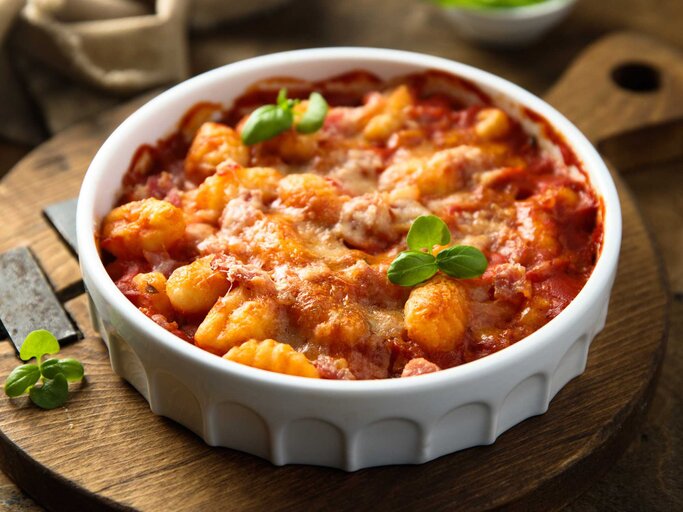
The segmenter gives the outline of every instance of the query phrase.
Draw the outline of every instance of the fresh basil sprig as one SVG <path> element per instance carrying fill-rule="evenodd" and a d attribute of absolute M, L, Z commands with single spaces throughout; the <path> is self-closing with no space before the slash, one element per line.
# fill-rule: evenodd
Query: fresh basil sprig
<path fill-rule="evenodd" d="M 307 109 L 297 124 L 296 129 L 299 133 L 308 134 L 316 132 L 323 126 L 328 110 L 328 105 L 322 95 L 314 91 L 309 97 L 309 101 Z"/>
<path fill-rule="evenodd" d="M 414 286 L 431 278 L 440 270 L 448 276 L 463 279 L 478 277 L 484 273 L 488 265 L 486 258 L 483 253 L 474 247 L 459 245 L 442 250 L 435 257 L 432 252 L 435 246 L 442 246 L 450 243 L 451 237 L 447 226 L 439 217 L 431 215 L 417 217 L 411 226 L 407 236 L 407 242 L 408 250 L 401 252 L 391 264 L 387 272 L 388 280 L 394 284 L 405 286 Z"/>
<path fill-rule="evenodd" d="M 29 391 L 29 396 L 32 402 L 43 409 L 53 409 L 64 404 L 68 397 L 68 384 L 64 375 L 58 372 L 53 379 L 45 379 L 43 384 L 39 387 L 33 386 Z"/>
<path fill-rule="evenodd" d="M 294 125 L 298 133 L 309 134 L 318 131 L 323 125 L 328 109 L 328 105 L 322 95 L 316 92 L 310 94 L 307 108 L 299 120 L 295 121 L 294 107 L 299 104 L 299 100 L 287 98 L 287 89 L 283 88 L 279 91 L 276 104 L 263 105 L 252 112 L 242 129 L 241 134 L 242 141 L 246 145 L 251 145 L 268 140 L 288 130 Z"/>
<path fill-rule="evenodd" d="M 287 110 L 275 105 L 264 105 L 255 110 L 250 116 L 243 128 L 241 133 L 242 141 L 247 145 L 252 145 L 272 138 L 282 133 L 291 127 L 293 120 L 293 115 L 291 110 Z"/>
<path fill-rule="evenodd" d="M 41 373 L 37 365 L 33 364 L 26 364 L 17 367 L 10 373 L 4 385 L 5 393 L 11 397 L 17 397 L 25 393 L 39 380 Z"/>
<path fill-rule="evenodd" d="M 390 266 L 387 274 L 389 279 L 392 283 L 404 286 L 413 286 L 431 278 L 438 270 L 435 258 L 432 254 L 416 251 L 403 251 L 397 257 Z"/>
<path fill-rule="evenodd" d="M 451 239 L 450 231 L 445 223 L 438 217 L 434 215 L 424 215 L 415 219 L 411 226 L 407 235 L 407 242 L 408 248 L 412 251 L 418 251 L 425 250 L 430 253 L 435 245 L 445 245 L 449 243 Z"/>
<path fill-rule="evenodd" d="M 58 359 L 51 358 L 44 361 L 41 367 L 41 372 L 43 376 L 50 379 L 54 379 L 56 375 L 63 374 L 67 381 L 74 382 L 80 381 L 84 375 L 84 370 L 82 364 L 77 360 L 72 358 Z"/>
<path fill-rule="evenodd" d="M 462 246 L 458 245 L 444 250 L 438 253 L 436 257 L 436 263 L 440 270 L 446 274 L 452 277 L 463 279 L 475 278 L 481 276 L 486 270 L 488 263 L 486 258 L 483 253 L 474 247 L 470 246 Z"/>
<path fill-rule="evenodd" d="M 47 354 L 56 354 L 60 349 L 58 341 L 54 335 L 46 330 L 37 330 L 30 333 L 23 342 L 20 351 L 20 358 L 25 361 L 35 358 L 37 364 L 26 364 L 19 366 L 12 371 L 7 378 L 4 385 L 5 393 L 11 397 L 18 397 L 28 392 L 32 402 L 43 409 L 52 409 L 63 405 L 68 397 L 68 381 L 80 381 L 85 373 L 82 364 L 74 358 L 58 359 L 51 358 L 41 362 L 41 358 Z M 41 385 L 35 386 L 40 379 Z"/>

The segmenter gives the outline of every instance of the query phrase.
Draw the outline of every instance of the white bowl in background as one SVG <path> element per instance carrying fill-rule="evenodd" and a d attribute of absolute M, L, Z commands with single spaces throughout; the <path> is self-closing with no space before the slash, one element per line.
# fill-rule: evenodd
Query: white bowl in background
<path fill-rule="evenodd" d="M 474 9 L 475 8 L 441 7 L 447 18 L 453 23 L 460 34 L 467 39 L 488 45 L 501 46 L 521 46 L 532 43 L 558 24 L 567 16 L 577 0 L 547 0 L 544 2 L 521 7 Z"/>
<path fill-rule="evenodd" d="M 493 443 L 500 434 L 526 418 L 546 412 L 551 399 L 567 382 L 584 371 L 590 342 L 604 325 L 610 291 L 615 276 L 621 237 L 620 207 L 616 190 L 603 161 L 585 137 L 566 118 L 536 96 L 499 77 L 459 63 L 428 55 L 383 49 L 355 48 L 329 48 L 287 52 L 254 58 L 215 69 L 173 87 L 137 110 L 114 131 L 95 156 L 83 181 L 78 203 L 77 228 L 81 269 L 99 331 L 108 347 L 113 370 L 132 384 L 149 401 L 152 411 L 184 424 L 211 445 L 234 448 L 263 457 L 276 464 L 305 463 L 354 470 L 377 465 L 421 463 L 472 446 Z M 120 292 L 105 270 L 94 239 L 101 220 L 115 203 L 122 178 L 138 146 L 153 142 L 172 131 L 183 114 L 198 101 L 216 101 L 228 105 L 251 83 L 277 75 L 319 80 L 358 68 L 371 70 L 383 79 L 427 69 L 438 69 L 470 80 L 534 132 L 535 124 L 524 117 L 523 107 L 543 116 L 566 140 L 581 161 L 604 206 L 604 237 L 600 257 L 584 288 L 562 313 L 525 339 L 485 358 L 435 373 L 408 378 L 367 381 L 339 381 L 302 378 L 264 371 L 224 360 L 179 339 L 143 314 Z M 552 150 L 551 142 L 540 140 Z"/>

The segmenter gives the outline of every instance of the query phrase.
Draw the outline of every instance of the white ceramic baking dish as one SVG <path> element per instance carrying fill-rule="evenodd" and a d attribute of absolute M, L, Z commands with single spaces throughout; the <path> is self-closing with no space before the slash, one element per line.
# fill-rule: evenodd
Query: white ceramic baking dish
<path fill-rule="evenodd" d="M 79 199 L 77 226 L 81 267 L 97 326 L 108 347 L 114 371 L 132 384 L 148 401 L 153 412 L 177 420 L 212 445 L 230 447 L 268 459 L 275 464 L 304 463 L 354 470 L 377 465 L 422 463 L 468 447 L 493 443 L 501 433 L 527 418 L 546 412 L 551 399 L 566 383 L 583 372 L 591 340 L 604 326 L 609 296 L 616 270 L 621 236 L 621 216 L 617 193 L 604 163 L 586 138 L 562 115 L 534 95 L 498 77 L 466 65 L 426 55 L 382 49 L 336 48 L 304 50 L 270 55 L 231 64 L 199 76 L 170 89 L 139 109 L 117 128 L 97 153 L 84 179 Z M 357 68 L 370 70 L 384 79 L 429 68 L 446 71 L 473 82 L 534 132 L 538 127 L 523 117 L 521 106 L 529 108 L 550 122 L 577 154 L 604 204 L 604 242 L 594 272 L 575 300 L 559 315 L 532 335 L 501 351 L 462 366 L 418 377 L 369 381 L 341 381 L 308 379 L 263 371 L 227 361 L 178 339 L 141 313 L 117 288 L 104 269 L 95 242 L 95 233 L 103 216 L 111 209 L 134 151 L 143 143 L 152 143 L 173 130 L 178 119 L 196 102 L 210 100 L 228 104 L 251 83 L 274 76 L 292 76 L 307 79 L 322 79 Z"/>

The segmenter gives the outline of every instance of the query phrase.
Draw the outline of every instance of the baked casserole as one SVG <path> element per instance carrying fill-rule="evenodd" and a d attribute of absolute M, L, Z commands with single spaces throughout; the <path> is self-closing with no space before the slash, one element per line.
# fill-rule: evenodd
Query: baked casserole
<path fill-rule="evenodd" d="M 538 144 L 537 138 L 473 84 L 442 72 L 426 71 L 383 82 L 368 71 L 357 71 L 317 82 L 278 78 L 255 83 L 227 109 L 216 103 L 199 103 L 182 118 L 176 131 L 152 145 L 139 147 L 124 178 L 118 204 L 102 221 L 99 244 L 108 273 L 127 298 L 155 322 L 184 340 L 218 356 L 262 369 L 306 377 L 330 379 L 377 379 L 414 376 L 460 365 L 496 352 L 528 336 L 558 315 L 581 290 L 596 264 L 602 241 L 602 207 L 578 158 L 551 126 L 536 116 L 544 137 L 553 140 L 559 151 L 552 152 Z M 406 237 L 416 218 L 434 215 L 446 223 L 452 242 L 477 248 L 489 263 L 482 276 L 460 280 L 441 272 L 414 287 L 391 283 L 386 272 L 407 246 Z M 311 134 L 290 129 L 262 142 L 246 145 L 241 135 L 254 108 L 273 103 L 282 89 L 301 101 L 294 109 L 304 110 L 312 91 L 320 92 L 330 106 L 321 128 Z M 477 102 L 465 101 L 462 90 Z M 437 256 L 446 246 L 432 248 Z"/>

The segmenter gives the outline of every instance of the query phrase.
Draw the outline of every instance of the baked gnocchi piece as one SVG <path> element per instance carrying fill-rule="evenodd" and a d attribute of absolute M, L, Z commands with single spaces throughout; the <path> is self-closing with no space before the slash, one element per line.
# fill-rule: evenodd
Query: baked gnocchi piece
<path fill-rule="evenodd" d="M 364 136 L 368 141 L 379 142 L 386 141 L 392 134 L 401 128 L 405 120 L 404 109 L 414 103 L 412 95 L 407 86 L 401 85 L 391 92 L 387 98 L 385 105 L 381 112 L 369 119 L 363 131 Z"/>
<path fill-rule="evenodd" d="M 262 341 L 252 339 L 242 344 L 232 348 L 224 355 L 225 359 L 263 370 L 297 376 L 312 378 L 319 378 L 318 370 L 304 355 L 296 351 L 288 344 L 278 342 L 272 339 L 266 339 Z"/>
<path fill-rule="evenodd" d="M 476 123 L 474 127 L 475 132 L 482 140 L 492 140 L 501 138 L 508 134 L 510 127 L 510 122 L 507 114 L 503 111 L 497 108 L 484 108 L 476 115 Z"/>
<path fill-rule="evenodd" d="M 485 156 L 477 146 L 462 145 L 456 147 L 438 151 L 428 160 L 417 180 L 417 184 L 424 195 L 443 196 L 462 189 L 471 173 L 485 168 Z"/>
<path fill-rule="evenodd" d="M 215 237 L 211 237 L 200 244 L 199 249 L 204 253 L 227 252 L 244 260 L 255 259 L 264 270 L 270 271 L 281 265 L 289 265 L 303 266 L 314 261 L 317 257 L 309 248 L 290 217 L 276 212 L 266 214 L 254 204 L 256 200 L 250 201 L 237 197 L 227 205 L 221 219 L 221 229 Z"/>
<path fill-rule="evenodd" d="M 370 119 L 363 132 L 365 138 L 371 141 L 383 141 L 389 138 L 395 131 L 399 130 L 403 123 L 403 119 L 399 115 L 382 113 Z"/>
<path fill-rule="evenodd" d="M 287 131 L 272 142 L 276 145 L 279 154 L 286 163 L 299 164 L 304 163 L 312 159 L 315 155 L 318 147 L 317 136 L 316 134 L 307 135 L 298 133 L 294 131 Z"/>
<path fill-rule="evenodd" d="M 150 198 L 127 203 L 112 210 L 104 219 L 102 225 L 101 247 L 119 258 L 141 258 L 145 252 L 166 252 L 171 249 L 182 240 L 185 234 L 185 223 L 183 210 L 166 201 Z"/>
<path fill-rule="evenodd" d="M 456 280 L 438 275 L 425 284 L 416 287 L 412 290 L 404 308 L 405 320 L 405 325 L 409 338 L 420 345 L 424 350 L 439 352 L 454 350 L 463 342 L 467 327 L 469 309 L 467 295 L 463 286 Z"/>
<path fill-rule="evenodd" d="M 220 217 L 221 213 L 229 201 L 237 197 L 241 191 L 256 190 L 266 202 L 275 199 L 278 183 L 282 176 L 276 169 L 267 167 L 254 167 L 248 168 L 237 166 L 233 164 L 221 164 L 215 174 L 205 179 L 199 187 L 186 195 L 184 203 L 185 208 L 195 213 L 194 217 L 197 222 L 207 221 L 214 222 Z"/>
<path fill-rule="evenodd" d="M 172 320 L 174 316 L 174 311 L 167 293 L 167 281 L 164 275 L 160 272 L 150 272 L 136 274 L 131 281 L 137 295 L 133 300 L 136 306 L 160 313 L 165 316 L 167 320 Z"/>
<path fill-rule="evenodd" d="M 436 152 L 429 159 L 413 158 L 398 162 L 388 167 L 379 177 L 379 189 L 385 191 L 392 191 L 403 190 L 410 187 L 415 187 L 419 193 L 420 197 L 429 196 L 444 196 L 456 192 L 465 186 L 469 175 L 480 170 L 484 170 L 488 166 L 486 157 L 478 147 L 466 145 L 462 145 Z"/>
<path fill-rule="evenodd" d="M 240 166 L 246 166 L 249 161 L 249 149 L 243 144 L 239 135 L 235 130 L 223 124 L 212 122 L 203 123 L 195 136 L 185 161 L 185 176 L 198 185 L 206 178 L 214 173 L 218 165 L 224 162 L 229 161 Z"/>
<path fill-rule="evenodd" d="M 417 191 L 412 196 L 418 199 L 424 196 L 441 195 L 447 191 L 457 189 L 460 182 L 460 174 L 454 173 L 450 176 L 441 175 L 433 168 L 428 167 L 428 163 L 420 159 L 412 159 L 389 166 L 379 177 L 379 189 L 383 191 Z"/>
<path fill-rule="evenodd" d="M 335 277 L 329 272 L 304 279 L 291 279 L 279 285 L 284 293 L 294 295 L 289 311 L 291 322 L 304 341 L 324 346 L 337 345 L 352 347 L 363 343 L 370 333 L 369 324 L 361 306 L 351 298 L 352 286 L 345 280 Z"/>
<path fill-rule="evenodd" d="M 234 197 L 236 190 L 231 179 L 225 176 L 215 174 L 205 179 L 196 189 L 186 192 L 183 198 L 183 208 L 190 213 L 192 223 L 215 223 L 230 197 Z"/>
<path fill-rule="evenodd" d="M 272 167 L 246 167 L 232 170 L 236 181 L 241 187 L 252 190 L 256 190 L 260 192 L 264 201 L 269 202 L 273 201 L 277 196 L 278 185 L 283 176 L 278 170 Z"/>
<path fill-rule="evenodd" d="M 340 196 L 338 188 L 328 180 L 315 174 L 309 173 L 287 175 L 279 182 L 277 192 L 283 205 L 304 210 L 308 218 L 325 223 L 333 223 L 337 221 L 343 199 Z"/>
<path fill-rule="evenodd" d="M 393 113 L 399 113 L 403 112 L 405 108 L 415 103 L 414 102 L 413 96 L 406 85 L 400 85 L 393 90 L 389 95 L 387 99 L 387 111 Z"/>
<path fill-rule="evenodd" d="M 417 178 L 422 171 L 425 162 L 419 158 L 410 158 L 390 165 L 380 175 L 378 181 L 378 189 L 382 191 L 390 192 L 398 190 L 412 189 L 414 198 L 419 199 L 420 190 L 417 185 Z"/>
<path fill-rule="evenodd" d="M 195 334 L 196 346 L 220 355 L 225 353 L 232 347 L 243 343 L 250 339 L 268 339 L 280 334 L 285 324 L 281 307 L 274 298 L 267 296 L 253 296 L 247 292 L 241 286 L 228 293 L 217 301 L 199 326 Z"/>
<path fill-rule="evenodd" d="M 167 282 L 166 289 L 170 302 L 175 310 L 185 315 L 206 314 L 221 296 L 226 295 L 230 285 L 224 272 L 212 269 L 211 264 L 214 258 L 213 254 L 198 259 L 187 265 L 178 268 L 172 273 Z"/>
<path fill-rule="evenodd" d="M 347 346 L 353 346 L 361 343 L 367 338 L 370 333 L 367 320 L 359 307 L 351 304 L 345 304 L 328 310 L 326 319 L 312 329 L 312 336 L 310 339 L 316 343 L 325 345 L 340 344 Z"/>

